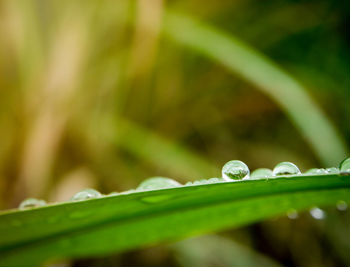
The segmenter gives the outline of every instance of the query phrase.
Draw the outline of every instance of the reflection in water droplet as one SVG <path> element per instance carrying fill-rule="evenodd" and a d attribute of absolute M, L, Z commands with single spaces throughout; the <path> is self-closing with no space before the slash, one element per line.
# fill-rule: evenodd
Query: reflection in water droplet
<path fill-rule="evenodd" d="M 287 175 L 294 175 L 301 174 L 301 173 L 298 167 L 294 164 L 290 162 L 282 162 L 278 164 L 274 167 L 273 174 L 274 176 Z"/>
<path fill-rule="evenodd" d="M 174 180 L 169 178 L 159 177 L 152 177 L 154 178 L 150 178 L 142 182 L 137 188 L 137 190 L 154 190 L 159 189 L 172 188 L 181 186 L 181 184 Z"/>
<path fill-rule="evenodd" d="M 45 200 L 42 200 L 34 198 L 28 198 L 21 202 L 19 206 L 19 209 L 23 209 L 39 207 L 44 206 L 47 204 Z"/>
<path fill-rule="evenodd" d="M 272 177 L 272 170 L 271 170 L 267 168 L 259 168 L 255 170 L 251 173 L 251 174 L 250 178 L 252 179 L 256 179 L 263 178 Z"/>
<path fill-rule="evenodd" d="M 345 159 L 345 160 L 341 162 L 340 167 L 340 172 L 342 173 L 346 173 L 346 174 L 350 173 L 350 158 L 349 158 Z"/>
<path fill-rule="evenodd" d="M 101 197 L 102 196 L 101 193 L 96 190 L 92 189 L 85 189 L 75 194 L 71 199 L 73 201 L 78 201 L 90 199 L 95 198 Z"/>
<path fill-rule="evenodd" d="M 297 219 L 299 216 L 298 212 L 294 209 L 292 209 L 287 212 L 287 217 L 290 219 Z"/>
<path fill-rule="evenodd" d="M 316 207 L 317 208 L 312 208 L 310 211 L 310 215 L 315 219 L 320 220 L 324 219 L 326 216 L 325 212 L 321 209 Z"/>
<path fill-rule="evenodd" d="M 339 169 L 335 167 L 330 167 L 332 168 L 328 168 L 326 169 L 327 173 L 332 174 L 338 174 L 339 173 Z"/>
<path fill-rule="evenodd" d="M 324 169 L 322 168 L 313 168 L 308 170 L 303 174 L 312 175 L 316 175 L 325 174 L 329 173 Z"/>
<path fill-rule="evenodd" d="M 339 211 L 343 211 L 347 210 L 348 205 L 347 204 L 345 201 L 341 200 L 337 202 L 336 206 Z"/>
<path fill-rule="evenodd" d="M 233 160 L 228 162 L 223 166 L 222 171 L 222 178 L 227 181 L 238 180 L 246 179 L 249 178 L 250 171 L 247 165 L 241 161 L 237 160 Z"/>

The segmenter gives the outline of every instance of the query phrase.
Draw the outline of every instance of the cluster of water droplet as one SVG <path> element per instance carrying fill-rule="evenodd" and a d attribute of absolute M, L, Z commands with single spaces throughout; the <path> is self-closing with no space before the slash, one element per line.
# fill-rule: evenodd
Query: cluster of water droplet
<path fill-rule="evenodd" d="M 241 181 L 249 180 L 264 179 L 293 176 L 302 174 L 298 167 L 294 164 L 290 162 L 282 162 L 276 165 L 273 170 L 266 168 L 261 168 L 254 170 L 250 175 L 250 171 L 248 167 L 244 162 L 237 160 L 231 160 L 224 165 L 222 169 L 222 178 L 213 178 L 190 182 L 187 182 L 184 186 L 192 186 L 217 183 Z M 183 185 L 172 179 L 163 177 L 152 177 L 142 182 L 137 188 L 122 192 L 112 192 L 107 196 L 121 195 L 144 191 L 165 189 L 179 187 Z M 350 174 L 350 157 L 341 162 L 339 168 L 333 167 L 325 169 L 320 169 L 314 168 L 305 172 L 304 175 L 314 175 L 335 174 L 346 175 Z M 99 192 L 93 189 L 84 189 L 74 195 L 71 199 L 71 201 L 80 201 L 102 197 L 103 195 Z M 33 198 L 28 198 L 21 203 L 19 207 L 21 209 L 26 209 L 46 206 L 46 201 Z M 325 213 L 317 207 L 310 210 L 310 214 L 317 219 L 321 219 L 325 217 Z M 339 201 L 337 204 L 337 209 L 342 211 L 347 209 L 347 203 L 343 201 Z M 294 219 L 298 217 L 298 213 L 294 210 L 292 210 L 286 214 L 289 218 Z"/>

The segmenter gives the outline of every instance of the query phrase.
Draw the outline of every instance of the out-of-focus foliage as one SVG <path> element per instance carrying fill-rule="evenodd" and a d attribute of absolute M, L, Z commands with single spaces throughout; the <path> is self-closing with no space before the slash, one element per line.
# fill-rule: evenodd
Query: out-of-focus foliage
<path fill-rule="evenodd" d="M 146 177 L 159 175 L 173 177 L 182 182 L 219 175 L 220 166 L 226 161 L 237 158 L 247 163 L 251 168 L 272 167 L 279 161 L 292 161 L 303 169 L 322 165 L 320 158 L 286 114 L 269 96 L 262 93 L 259 88 L 231 73 L 218 62 L 214 62 L 196 51 L 174 43 L 162 35 L 162 20 L 166 10 L 183 13 L 245 42 L 277 63 L 281 69 L 299 81 L 339 131 L 339 138 L 348 144 L 350 137 L 350 79 L 348 75 L 350 68 L 349 20 L 350 6 L 346 1 L 278 0 L 221 1 L 177 0 L 172 1 L 154 0 L 85 1 L 51 0 L 3 0 L 0 4 L 0 208 L 15 207 L 24 197 L 43 197 L 51 201 L 66 200 L 81 188 L 94 187 L 104 192 L 127 190 L 134 187 Z M 345 238 L 349 223 L 349 214 L 338 215 L 335 211 L 329 211 L 329 217 L 318 225 L 305 215 L 296 221 L 290 222 L 285 219 L 260 224 L 227 234 L 229 239 L 237 240 L 252 248 L 264 253 L 287 265 L 311 266 L 349 264 L 349 256 L 344 252 L 350 245 Z M 105 260 L 127 265 L 133 261 L 137 265 L 178 264 L 166 247 L 146 252 L 137 252 Z M 307 247 L 313 259 L 309 259 L 303 248 Z M 96 265 L 109 263 L 96 260 Z M 142 257 L 142 264 L 135 262 Z"/>

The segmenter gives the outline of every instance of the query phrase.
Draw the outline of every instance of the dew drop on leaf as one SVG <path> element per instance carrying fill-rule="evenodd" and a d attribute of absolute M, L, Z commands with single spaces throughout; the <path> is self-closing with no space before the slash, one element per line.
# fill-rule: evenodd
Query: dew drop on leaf
<path fill-rule="evenodd" d="M 241 180 L 245 178 L 248 178 L 250 173 L 248 166 L 243 162 L 238 160 L 233 160 L 228 162 L 223 166 L 222 171 L 222 178 L 227 181 L 237 180 Z"/>
<path fill-rule="evenodd" d="M 96 190 L 92 189 L 85 189 L 75 194 L 71 199 L 73 201 L 78 201 L 85 200 L 89 199 L 98 198 L 102 196 L 102 194 Z"/>
<path fill-rule="evenodd" d="M 181 186 L 181 184 L 174 180 L 169 178 L 159 177 L 152 177 L 142 182 L 137 188 L 137 190 L 151 190 L 160 189 L 171 188 Z"/>
<path fill-rule="evenodd" d="M 45 200 L 42 200 L 34 198 L 28 198 L 26 199 L 20 203 L 19 208 L 19 209 L 23 209 L 39 207 L 44 206 L 47 204 Z"/>
<path fill-rule="evenodd" d="M 329 168 L 326 169 L 326 170 L 328 174 L 338 174 L 339 172 L 339 168 L 333 167 Z"/>
<path fill-rule="evenodd" d="M 325 212 L 321 209 L 316 207 L 314 209 L 313 207 L 310 211 L 310 214 L 314 219 L 321 220 L 325 218 L 326 216 Z"/>
<path fill-rule="evenodd" d="M 209 184 L 210 183 L 218 183 L 224 181 L 222 179 L 218 178 L 211 178 L 207 180 Z"/>
<path fill-rule="evenodd" d="M 292 209 L 287 212 L 287 217 L 290 219 L 297 219 L 299 216 L 298 212 L 294 209 Z"/>
<path fill-rule="evenodd" d="M 255 170 L 251 173 L 250 178 L 253 179 L 257 179 L 271 177 L 272 175 L 272 170 L 271 170 L 267 168 L 259 168 Z"/>
<path fill-rule="evenodd" d="M 126 191 L 124 191 L 116 194 L 121 195 L 127 195 L 133 193 L 137 192 L 136 191 L 135 189 L 131 189 Z"/>
<path fill-rule="evenodd" d="M 336 205 L 336 206 L 339 211 L 343 211 L 347 210 L 348 205 L 347 204 L 345 201 L 341 200 L 337 202 Z"/>
<path fill-rule="evenodd" d="M 313 168 L 308 170 L 303 174 L 314 175 L 326 174 L 329 172 L 325 169 L 319 168 Z"/>
<path fill-rule="evenodd" d="M 278 164 L 274 167 L 273 174 L 274 176 L 287 175 L 296 175 L 301 174 L 301 173 L 298 167 L 294 164 L 290 162 L 282 162 Z"/>
<path fill-rule="evenodd" d="M 343 173 L 350 173 L 350 158 L 349 158 L 345 159 L 345 160 L 341 162 L 340 167 L 340 172 Z"/>

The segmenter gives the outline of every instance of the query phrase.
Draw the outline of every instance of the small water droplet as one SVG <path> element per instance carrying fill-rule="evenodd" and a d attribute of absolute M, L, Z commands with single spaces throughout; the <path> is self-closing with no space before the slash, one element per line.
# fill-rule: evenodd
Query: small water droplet
<path fill-rule="evenodd" d="M 272 177 L 272 170 L 271 170 L 267 168 L 259 168 L 255 170 L 251 173 L 251 174 L 250 178 L 252 179 L 256 179 Z"/>
<path fill-rule="evenodd" d="M 210 183 L 218 183 L 223 181 L 223 179 L 217 178 L 211 178 L 207 180 L 209 184 Z"/>
<path fill-rule="evenodd" d="M 126 195 L 137 192 L 135 189 L 129 189 L 131 190 L 124 191 L 119 193 L 119 195 Z"/>
<path fill-rule="evenodd" d="M 89 199 L 98 198 L 102 196 L 102 194 L 96 190 L 92 189 L 85 189 L 75 194 L 71 199 L 73 201 L 78 201 L 85 200 Z"/>
<path fill-rule="evenodd" d="M 326 170 L 328 174 L 338 174 L 339 172 L 339 168 L 333 167 L 329 167 L 331 168 L 327 168 Z"/>
<path fill-rule="evenodd" d="M 34 198 L 28 198 L 21 202 L 19 206 L 19 209 L 25 209 L 38 207 L 45 206 L 47 204 L 45 200 L 42 200 Z"/>
<path fill-rule="evenodd" d="M 238 180 L 246 179 L 250 177 L 249 176 L 250 172 L 248 167 L 244 162 L 237 160 L 233 160 L 228 162 L 223 166 L 222 171 L 222 178 L 227 181 Z"/>
<path fill-rule="evenodd" d="M 301 173 L 298 167 L 294 164 L 290 162 L 282 162 L 278 164 L 274 167 L 273 174 L 274 176 L 289 175 L 296 175 L 301 174 Z"/>
<path fill-rule="evenodd" d="M 318 168 L 313 168 L 308 170 L 303 174 L 314 175 L 326 174 L 328 173 L 326 169 Z"/>
<path fill-rule="evenodd" d="M 350 158 L 348 158 L 344 160 L 340 163 L 340 172 L 343 174 L 350 174 Z"/>
<path fill-rule="evenodd" d="M 290 219 L 297 219 L 299 216 L 298 212 L 294 209 L 292 209 L 287 212 L 287 217 Z"/>
<path fill-rule="evenodd" d="M 343 211 L 347 210 L 348 205 L 347 204 L 345 201 L 341 200 L 337 202 L 336 206 L 339 211 Z"/>
<path fill-rule="evenodd" d="M 321 220 L 325 218 L 326 216 L 325 212 L 321 209 L 316 207 L 314 209 L 313 207 L 310 211 L 310 214 L 314 219 Z"/>
<path fill-rule="evenodd" d="M 137 188 L 137 190 L 152 190 L 161 189 L 172 188 L 181 186 L 181 184 L 174 180 L 169 178 L 159 177 L 152 177 L 154 178 L 150 178 L 142 182 Z"/>

